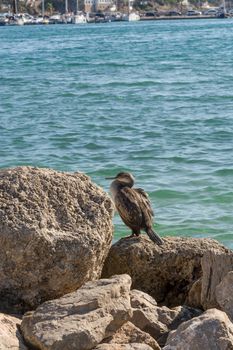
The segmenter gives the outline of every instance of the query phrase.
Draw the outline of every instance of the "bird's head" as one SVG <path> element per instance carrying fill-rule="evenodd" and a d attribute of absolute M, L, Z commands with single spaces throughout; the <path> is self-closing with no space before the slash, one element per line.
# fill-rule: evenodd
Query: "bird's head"
<path fill-rule="evenodd" d="M 132 174 L 127 172 L 120 172 L 114 177 L 108 177 L 105 179 L 111 179 L 115 181 L 123 186 L 133 187 L 135 179 L 134 178 Z"/>

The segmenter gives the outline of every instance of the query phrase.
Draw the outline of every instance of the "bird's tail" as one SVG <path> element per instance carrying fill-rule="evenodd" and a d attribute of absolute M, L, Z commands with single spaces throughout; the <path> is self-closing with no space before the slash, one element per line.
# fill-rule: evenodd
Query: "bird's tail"
<path fill-rule="evenodd" d="M 155 243 L 159 245 L 162 245 L 164 242 L 159 236 L 156 232 L 154 232 L 152 228 L 148 228 L 146 231 L 147 234 L 151 240 Z"/>

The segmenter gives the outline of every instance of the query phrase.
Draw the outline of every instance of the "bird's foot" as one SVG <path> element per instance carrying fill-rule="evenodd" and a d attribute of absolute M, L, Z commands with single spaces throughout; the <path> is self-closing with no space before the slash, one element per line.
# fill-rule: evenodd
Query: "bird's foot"
<path fill-rule="evenodd" d="M 133 233 L 130 235 L 123 238 L 129 239 L 135 237 L 136 237 L 140 236 L 134 233 Z"/>

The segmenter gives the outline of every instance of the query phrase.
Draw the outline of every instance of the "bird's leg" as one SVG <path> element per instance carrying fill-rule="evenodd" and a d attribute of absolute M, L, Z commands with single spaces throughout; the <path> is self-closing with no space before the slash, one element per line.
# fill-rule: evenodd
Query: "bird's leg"
<path fill-rule="evenodd" d="M 140 229 L 136 229 L 132 230 L 132 235 L 138 237 L 140 234 Z"/>
<path fill-rule="evenodd" d="M 132 230 L 132 234 L 131 235 L 124 237 L 127 238 L 138 237 L 140 233 L 140 231 L 138 230 Z"/>
<path fill-rule="evenodd" d="M 135 235 L 133 232 L 132 234 L 125 237 L 124 238 L 128 239 L 136 236 Z"/>

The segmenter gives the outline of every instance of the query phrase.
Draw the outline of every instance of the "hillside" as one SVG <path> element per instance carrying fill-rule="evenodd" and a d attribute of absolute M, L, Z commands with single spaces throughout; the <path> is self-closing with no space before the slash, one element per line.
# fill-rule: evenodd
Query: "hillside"
<path fill-rule="evenodd" d="M 195 8 L 196 7 L 219 6 L 219 0 L 211 0 L 208 2 L 202 2 L 199 0 L 189 0 L 188 2 L 185 0 L 135 0 L 133 6 L 136 9 L 142 11 L 148 11 L 152 10 L 165 11 L 171 9 L 175 9 L 182 10 L 183 8 L 187 8 L 187 6 Z M 27 12 L 31 14 L 39 14 L 41 11 L 41 0 L 18 0 L 18 12 Z M 65 13 L 65 0 L 45 0 L 45 9 L 47 14 L 50 15 L 57 12 L 61 13 Z M 12 10 L 12 1 L 6 0 L 2 0 L 0 3 L 0 8 L 1 12 L 5 12 L 8 8 Z M 68 0 L 68 6 L 69 12 L 74 12 L 76 8 L 76 0 Z M 127 0 L 118 0 L 117 3 L 119 12 L 125 8 L 127 4 Z M 79 0 L 79 8 L 82 9 L 84 8 L 84 0 Z"/>

